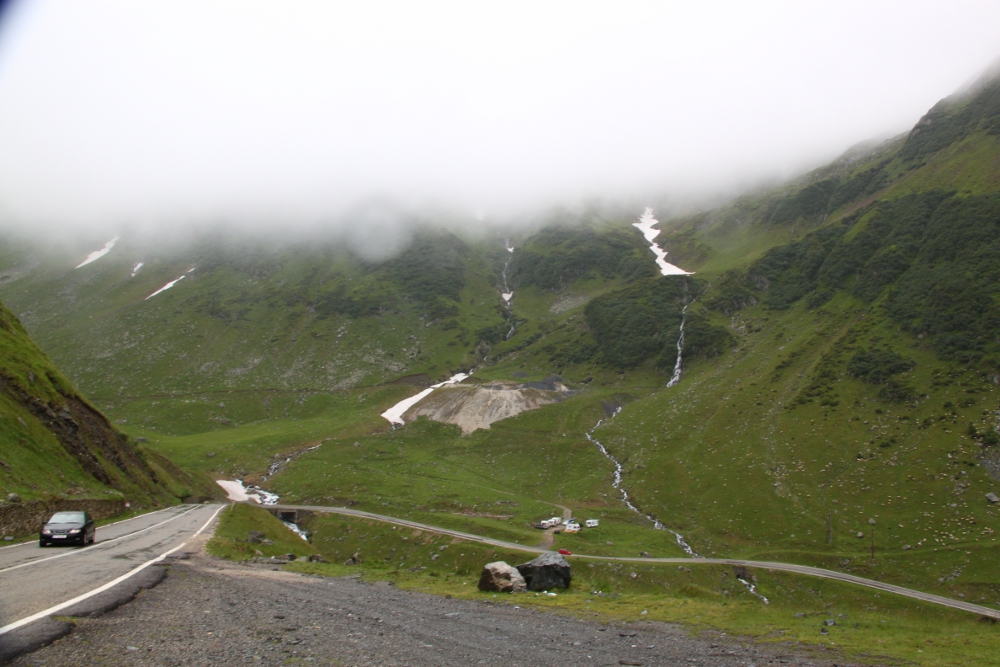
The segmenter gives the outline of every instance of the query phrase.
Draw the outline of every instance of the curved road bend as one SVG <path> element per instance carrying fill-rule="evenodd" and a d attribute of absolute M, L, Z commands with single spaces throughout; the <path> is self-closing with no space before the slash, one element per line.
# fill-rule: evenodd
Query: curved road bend
<path fill-rule="evenodd" d="M 1000 620 L 1000 611 L 983 606 L 835 571 L 809 566 L 773 562 L 731 559 L 695 558 L 639 558 L 594 556 L 582 554 L 573 554 L 578 558 L 594 560 L 638 563 L 728 565 L 783 571 L 839 581 L 887 592 Z M 345 508 L 314 506 L 273 505 L 268 509 L 301 510 L 331 513 L 366 518 L 441 534 L 502 548 L 532 553 L 544 553 L 545 549 L 527 546 L 398 518 Z"/>
<path fill-rule="evenodd" d="M 207 523 L 222 506 L 215 505 L 180 505 L 97 528 L 95 544 L 87 547 L 54 547 L 40 548 L 36 541 L 0 548 L 0 634 L 4 634 L 10 626 L 41 612 L 85 594 L 114 580 L 178 547 Z"/>

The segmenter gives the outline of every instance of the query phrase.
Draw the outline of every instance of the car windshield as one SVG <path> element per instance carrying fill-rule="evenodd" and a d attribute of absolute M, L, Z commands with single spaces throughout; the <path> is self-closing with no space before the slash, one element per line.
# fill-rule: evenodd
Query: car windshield
<path fill-rule="evenodd" d="M 48 523 L 60 524 L 65 523 L 85 523 L 85 514 L 82 512 L 58 512 L 52 516 Z"/>

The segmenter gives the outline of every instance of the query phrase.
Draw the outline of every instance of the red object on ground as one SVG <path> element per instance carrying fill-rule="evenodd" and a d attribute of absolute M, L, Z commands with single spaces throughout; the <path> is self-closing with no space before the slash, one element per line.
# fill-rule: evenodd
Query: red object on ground
<path fill-rule="evenodd" d="M 562 555 L 571 555 L 572 552 L 566 549 L 560 549 L 559 548 L 558 553 Z"/>

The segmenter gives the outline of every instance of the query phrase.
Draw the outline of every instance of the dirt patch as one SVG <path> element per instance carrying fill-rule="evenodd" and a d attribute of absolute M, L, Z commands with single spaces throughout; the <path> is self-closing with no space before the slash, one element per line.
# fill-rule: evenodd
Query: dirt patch
<path fill-rule="evenodd" d="M 535 409 L 544 405 L 557 402 L 575 393 L 560 383 L 546 383 L 545 389 L 516 383 L 499 382 L 486 385 L 454 385 L 440 388 L 408 411 L 404 416 L 405 420 L 412 421 L 422 415 L 436 421 L 458 425 L 467 434 L 481 428 L 488 429 L 493 422 L 512 417 L 526 410 Z"/>

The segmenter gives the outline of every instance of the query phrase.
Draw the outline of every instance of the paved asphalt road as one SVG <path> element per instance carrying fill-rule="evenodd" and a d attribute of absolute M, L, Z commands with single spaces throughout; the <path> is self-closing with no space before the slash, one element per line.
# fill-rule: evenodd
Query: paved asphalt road
<path fill-rule="evenodd" d="M 11 626 L 34 615 L 88 593 L 163 555 L 183 543 L 205 525 L 221 506 L 217 505 L 180 505 L 101 527 L 96 530 L 96 544 L 86 547 L 40 547 L 36 541 L 0 548 L 0 635 L 12 630 Z"/>
<path fill-rule="evenodd" d="M 1000 620 L 1000 611 L 978 605 L 839 572 L 815 567 L 783 563 L 730 559 L 690 558 L 632 558 L 591 556 L 577 553 L 574 557 L 596 560 L 627 562 L 675 564 L 719 564 L 784 571 L 850 583 L 969 612 Z M 509 549 L 541 554 L 544 549 L 524 546 L 514 543 L 438 527 L 402 519 L 346 508 L 310 506 L 275 505 L 275 509 L 305 510 L 363 517 L 452 536 L 471 541 Z"/>

